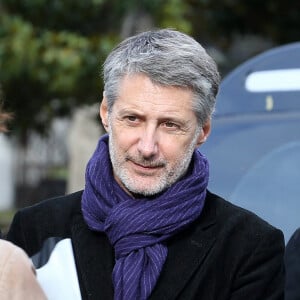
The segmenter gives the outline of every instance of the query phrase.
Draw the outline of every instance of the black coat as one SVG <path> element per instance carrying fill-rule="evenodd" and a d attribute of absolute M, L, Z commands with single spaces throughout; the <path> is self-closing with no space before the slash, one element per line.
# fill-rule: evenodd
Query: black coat
<path fill-rule="evenodd" d="M 300 300 L 300 227 L 292 236 L 289 241 L 286 247 L 285 259 L 286 265 L 286 294 L 285 300 Z"/>
<path fill-rule="evenodd" d="M 150 299 L 184 299 L 219 300 L 223 299 L 240 300 L 267 300 L 284 299 L 284 240 L 282 232 L 271 226 L 250 212 L 235 206 L 208 191 L 204 209 L 200 217 L 187 229 L 167 241 L 168 257 Z M 114 252 L 105 234 L 89 230 L 83 219 L 80 203 L 82 191 L 70 195 L 44 201 L 32 207 L 24 209 L 17 213 L 8 234 L 8 239 L 20 246 L 31 256 L 38 252 L 46 239 L 50 237 L 71 238 L 75 259 L 80 288 L 83 299 L 113 299 L 113 290 L 111 276 L 114 263 Z"/>

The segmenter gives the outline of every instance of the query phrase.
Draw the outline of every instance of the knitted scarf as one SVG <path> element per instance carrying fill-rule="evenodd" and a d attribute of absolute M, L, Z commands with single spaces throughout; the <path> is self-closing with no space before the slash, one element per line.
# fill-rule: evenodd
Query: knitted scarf
<path fill-rule="evenodd" d="M 208 182 L 208 163 L 206 159 L 197 149 L 194 153 L 190 169 L 187 175 L 163 192 L 150 200 L 146 198 L 140 199 L 134 199 L 123 190 L 114 179 L 108 149 L 108 136 L 104 135 L 99 141 L 96 149 L 87 165 L 85 189 L 82 198 L 82 212 L 86 223 L 91 230 L 105 232 L 115 250 L 115 264 L 112 276 L 115 300 L 133 299 L 146 300 L 151 293 L 158 279 L 167 256 L 167 247 L 164 242 L 170 237 L 182 230 L 189 224 L 199 217 L 203 208 L 206 194 L 206 189 Z"/>

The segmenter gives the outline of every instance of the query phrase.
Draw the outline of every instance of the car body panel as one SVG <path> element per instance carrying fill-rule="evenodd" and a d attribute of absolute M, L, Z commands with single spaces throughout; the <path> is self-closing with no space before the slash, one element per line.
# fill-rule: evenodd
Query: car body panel
<path fill-rule="evenodd" d="M 207 156 L 210 163 L 210 177 L 209 188 L 234 203 L 252 211 L 283 231 L 287 242 L 292 234 L 300 225 L 300 77 L 299 81 L 299 90 L 285 91 L 276 91 L 252 92 L 246 89 L 245 85 L 248 76 L 255 72 L 266 70 L 287 70 L 300 68 L 300 43 L 295 43 L 268 51 L 254 58 L 237 68 L 222 81 L 217 101 L 216 113 L 213 118 L 211 135 L 206 143 L 200 148 L 201 152 Z"/>

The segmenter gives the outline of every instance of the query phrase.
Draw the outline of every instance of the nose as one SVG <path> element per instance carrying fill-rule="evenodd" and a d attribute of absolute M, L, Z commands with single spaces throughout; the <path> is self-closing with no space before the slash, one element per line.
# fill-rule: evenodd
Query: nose
<path fill-rule="evenodd" d="M 154 156 L 158 153 L 158 139 L 156 131 L 154 127 L 149 126 L 142 131 L 138 143 L 138 150 L 143 157 L 146 158 L 150 158 Z"/>

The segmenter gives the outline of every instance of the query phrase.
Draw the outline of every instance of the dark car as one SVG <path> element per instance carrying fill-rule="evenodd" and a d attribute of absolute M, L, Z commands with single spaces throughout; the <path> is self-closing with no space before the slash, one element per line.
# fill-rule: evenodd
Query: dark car
<path fill-rule="evenodd" d="M 267 51 L 251 59 L 234 70 L 222 81 L 217 101 L 217 106 L 212 125 L 212 132 L 208 140 L 200 149 L 208 158 L 210 162 L 210 179 L 209 188 L 234 203 L 252 211 L 283 231 L 287 242 L 292 234 L 300 225 L 300 43 L 294 43 Z"/>

